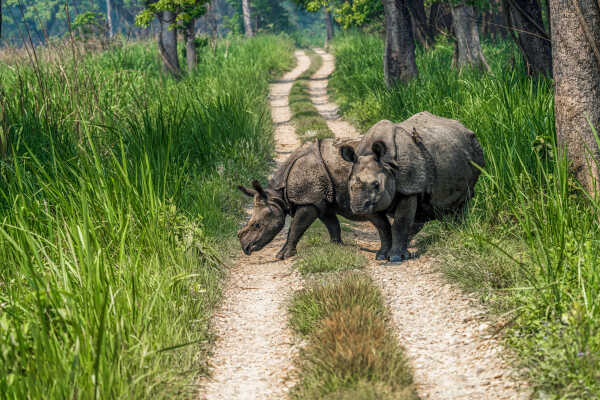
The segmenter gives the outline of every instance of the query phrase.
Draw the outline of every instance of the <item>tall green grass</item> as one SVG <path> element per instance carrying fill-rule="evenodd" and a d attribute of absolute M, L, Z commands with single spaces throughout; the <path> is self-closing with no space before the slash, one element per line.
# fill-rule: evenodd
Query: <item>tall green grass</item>
<path fill-rule="evenodd" d="M 560 156 L 555 144 L 552 81 L 543 78 L 531 79 L 526 74 L 517 49 L 510 43 L 484 43 L 484 52 L 492 68 L 490 74 L 466 70 L 459 72 L 451 67 L 453 44 L 442 40 L 430 51 L 418 51 L 419 78 L 407 86 L 388 89 L 384 86 L 382 59 L 384 42 L 373 36 L 349 34 L 335 41 L 336 71 L 330 84 L 346 117 L 353 120 L 364 130 L 380 119 L 403 120 L 418 112 L 425 111 L 458 120 L 476 133 L 484 148 L 486 163 L 469 215 L 462 225 L 432 224 L 422 237 L 421 242 L 430 244 L 444 264 L 447 273 L 468 288 L 479 290 L 484 300 L 500 305 L 510 328 L 508 338 L 528 371 L 536 391 L 549 394 L 553 397 L 590 398 L 600 395 L 600 331 L 600 275 L 597 266 L 600 244 L 598 217 L 599 203 L 583 196 L 568 173 L 567 161 Z"/>
<path fill-rule="evenodd" d="M 60 63 L 0 67 L 0 108 L 2 141 L 0 171 L 0 398 L 33 398 L 165 398 L 192 396 L 195 377 L 204 370 L 204 354 L 210 339 L 207 322 L 219 292 L 220 264 L 227 254 L 226 246 L 243 212 L 241 199 L 233 189 L 235 183 L 266 173 L 272 150 L 272 130 L 267 100 L 269 77 L 292 65 L 291 42 L 271 35 L 250 40 L 234 40 L 202 55 L 202 63 L 194 74 L 178 82 L 160 74 L 155 47 L 147 43 L 128 45 L 101 54 L 81 55 Z"/>

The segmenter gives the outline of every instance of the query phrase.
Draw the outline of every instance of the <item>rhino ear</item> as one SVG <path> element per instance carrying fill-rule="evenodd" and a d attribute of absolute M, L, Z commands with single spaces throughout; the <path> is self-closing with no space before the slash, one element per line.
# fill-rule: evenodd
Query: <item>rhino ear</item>
<path fill-rule="evenodd" d="M 340 148 L 340 153 L 342 158 L 346 161 L 351 162 L 349 163 L 354 163 L 357 161 L 357 157 L 355 151 L 353 147 L 348 145 L 345 145 Z"/>
<path fill-rule="evenodd" d="M 387 148 L 384 142 L 382 141 L 377 141 L 372 144 L 372 150 L 375 155 L 376 159 L 379 161 L 385 154 L 387 150 Z"/>
<path fill-rule="evenodd" d="M 266 199 L 267 198 L 267 194 L 266 193 L 260 184 L 257 180 L 253 180 L 251 183 L 253 187 L 260 196 L 261 197 Z"/>
<path fill-rule="evenodd" d="M 249 197 L 255 197 L 253 196 L 257 193 L 254 190 L 250 189 L 247 188 L 241 185 L 239 185 L 238 188 L 242 193 Z"/>

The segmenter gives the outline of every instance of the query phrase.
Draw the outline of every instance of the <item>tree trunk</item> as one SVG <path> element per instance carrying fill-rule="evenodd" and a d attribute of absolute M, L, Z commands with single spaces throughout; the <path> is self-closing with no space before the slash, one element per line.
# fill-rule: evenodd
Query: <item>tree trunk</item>
<path fill-rule="evenodd" d="M 158 37 L 158 42 L 159 54 L 163 63 L 164 70 L 177 77 L 181 76 L 181 71 L 178 58 L 177 49 L 177 31 L 175 28 L 169 29 L 170 26 L 175 23 L 175 13 L 168 11 L 163 11 L 157 14 L 160 24 L 160 31 Z"/>
<path fill-rule="evenodd" d="M 386 36 L 385 40 L 384 71 L 386 83 L 389 87 L 393 86 L 398 82 L 406 83 L 417 76 L 418 72 L 415 59 L 415 47 L 410 17 L 405 0 L 382 0 L 384 8 L 385 18 L 385 26 Z"/>
<path fill-rule="evenodd" d="M 408 9 L 412 17 L 412 21 L 415 35 L 425 48 L 429 48 L 434 42 L 434 35 L 432 31 L 429 26 L 423 0 L 408 0 Z"/>
<path fill-rule="evenodd" d="M 106 0 L 106 11 L 107 17 L 108 35 L 109 39 L 112 39 L 114 35 L 114 31 L 112 15 L 112 1 L 110 0 Z"/>
<path fill-rule="evenodd" d="M 460 68 L 467 66 L 482 69 L 489 70 L 489 67 L 482 52 L 477 24 L 473 7 L 465 4 L 458 4 L 451 7 L 451 11 L 453 20 L 453 26 L 456 37 L 456 42 L 455 53 L 453 63 Z"/>
<path fill-rule="evenodd" d="M 553 64 L 553 73 L 555 84 L 555 110 L 557 142 L 561 150 L 566 149 L 570 162 L 570 166 L 576 177 L 589 192 L 595 195 L 598 188 L 600 152 L 590 124 L 596 128 L 596 132 L 600 133 L 600 6 L 596 0 L 550 0 Z"/>
<path fill-rule="evenodd" d="M 191 21 L 186 27 L 184 31 L 184 38 L 186 45 L 186 59 L 188 71 L 190 73 L 194 70 L 197 64 L 197 54 L 195 42 L 195 33 L 194 29 L 195 21 Z"/>
<path fill-rule="evenodd" d="M 511 30 L 511 35 L 523 54 L 527 67 L 528 74 L 533 75 L 544 74 L 550 76 L 552 69 L 552 55 L 550 39 L 548 34 L 545 30 L 540 5 L 537 0 L 504 0 L 503 6 L 506 20 L 506 24 Z"/>
<path fill-rule="evenodd" d="M 334 30 L 332 18 L 331 14 L 329 10 L 325 10 L 324 16 L 325 20 L 326 34 L 326 44 L 328 44 L 333 38 L 334 34 Z"/>
<path fill-rule="evenodd" d="M 245 33 L 247 37 L 251 37 L 253 36 L 253 32 L 251 18 L 250 4 L 249 1 L 251 0 L 242 0 L 242 8 Z"/>
<path fill-rule="evenodd" d="M 435 34 L 440 31 L 443 32 L 447 32 L 451 30 L 452 24 L 452 17 L 450 13 L 448 4 L 439 2 L 435 2 L 431 7 L 430 11 L 429 22 L 430 30 Z"/>

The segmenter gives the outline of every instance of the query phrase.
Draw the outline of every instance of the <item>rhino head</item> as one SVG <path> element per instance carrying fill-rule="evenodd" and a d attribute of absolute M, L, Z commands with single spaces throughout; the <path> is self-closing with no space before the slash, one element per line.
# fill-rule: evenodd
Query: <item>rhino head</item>
<path fill-rule="evenodd" d="M 251 182 L 254 189 L 250 189 L 243 186 L 238 186 L 239 190 L 246 195 L 253 198 L 253 208 L 251 213 L 251 217 L 244 227 L 238 231 L 238 236 L 243 250 L 245 254 L 249 255 L 254 251 L 260 250 L 270 242 L 281 230 L 284 227 L 286 214 L 283 206 L 283 202 L 276 192 L 269 189 L 263 189 L 258 181 L 255 180 Z"/>
<path fill-rule="evenodd" d="M 358 156 L 355 152 L 354 148 L 350 146 L 342 146 L 340 150 L 342 158 L 347 161 L 353 163 L 352 171 L 349 177 L 348 188 L 350 200 L 350 206 L 353 213 L 361 215 L 370 214 L 388 209 L 392 203 L 396 190 L 395 180 L 389 166 L 384 163 L 382 159 L 386 152 L 386 145 L 381 141 L 377 141 L 372 144 L 371 153 L 364 155 Z"/>

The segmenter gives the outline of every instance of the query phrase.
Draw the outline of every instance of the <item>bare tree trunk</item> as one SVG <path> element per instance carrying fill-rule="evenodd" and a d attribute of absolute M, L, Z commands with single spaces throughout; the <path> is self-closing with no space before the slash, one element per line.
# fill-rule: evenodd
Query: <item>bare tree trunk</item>
<path fill-rule="evenodd" d="M 505 38 L 508 32 L 505 26 L 505 20 L 503 17 L 503 6 L 501 0 L 492 0 L 491 6 L 491 19 L 490 24 L 494 27 L 493 34 L 493 39 Z"/>
<path fill-rule="evenodd" d="M 435 2 L 431 7 L 430 11 L 429 22 L 428 24 L 430 28 L 434 35 L 438 32 L 447 32 L 451 30 L 452 26 L 452 18 L 449 5 L 447 3 Z"/>
<path fill-rule="evenodd" d="M 537 0 L 504 0 L 503 5 L 506 20 L 506 24 L 511 30 L 511 35 L 523 54 L 527 67 L 528 74 L 533 75 L 544 74 L 549 76 L 552 71 L 552 54 L 550 38 L 544 27 L 540 5 Z"/>
<path fill-rule="evenodd" d="M 553 64 L 553 73 L 555 84 L 555 111 L 557 138 L 558 145 L 567 151 L 571 168 L 576 177 L 590 193 L 597 194 L 599 174 L 600 151 L 595 139 L 591 125 L 593 125 L 600 134 L 600 3 L 595 0 L 550 0 Z"/>
<path fill-rule="evenodd" d="M 332 18 L 330 11 L 326 9 L 324 13 L 325 22 L 326 30 L 326 44 L 328 44 L 333 38 L 334 34 L 334 30 Z"/>
<path fill-rule="evenodd" d="M 112 1 L 110 0 L 106 0 L 106 12 L 107 16 L 108 34 L 109 39 L 112 39 L 114 35 L 114 31 L 112 15 Z"/>
<path fill-rule="evenodd" d="M 434 42 L 434 35 L 429 26 L 423 0 L 408 0 L 408 9 L 412 17 L 412 20 L 415 37 L 422 43 L 425 48 L 429 48 Z"/>
<path fill-rule="evenodd" d="M 250 0 L 242 0 L 242 10 L 244 23 L 245 33 L 247 37 L 251 37 L 253 36 L 253 32 L 251 18 L 250 4 Z"/>
<path fill-rule="evenodd" d="M 195 28 L 194 30 L 195 21 L 191 21 L 186 27 L 184 31 L 184 38 L 186 45 L 186 60 L 188 71 L 191 73 L 195 68 L 197 64 L 197 54 L 195 42 Z"/>
<path fill-rule="evenodd" d="M 482 52 L 481 47 L 478 28 L 473 7 L 465 4 L 452 5 L 451 11 L 453 20 L 453 26 L 456 37 L 456 41 L 455 54 L 453 62 L 460 68 L 467 66 L 482 69 L 489 70 L 489 67 Z"/>
<path fill-rule="evenodd" d="M 406 83 L 417 76 L 418 72 L 415 59 L 415 47 L 410 17 L 405 0 L 382 0 L 385 16 L 385 29 L 386 33 L 384 63 L 384 71 L 386 83 L 389 87 L 393 86 L 398 82 Z"/>
<path fill-rule="evenodd" d="M 176 22 L 174 13 L 169 11 L 163 11 L 157 14 L 160 24 L 160 31 L 158 37 L 158 42 L 159 54 L 163 63 L 163 66 L 166 71 L 177 77 L 181 76 L 181 71 L 178 58 L 177 49 L 177 31 L 175 28 L 169 29 L 170 26 Z"/>

